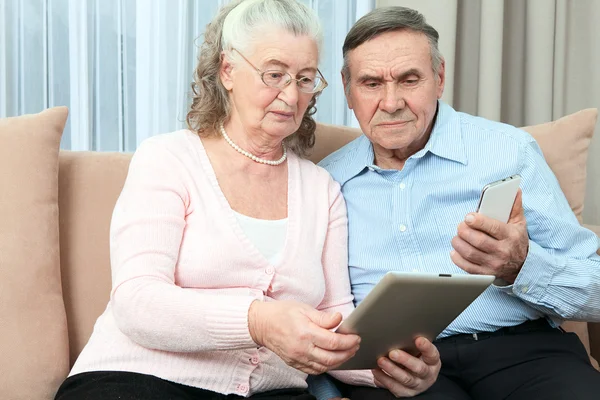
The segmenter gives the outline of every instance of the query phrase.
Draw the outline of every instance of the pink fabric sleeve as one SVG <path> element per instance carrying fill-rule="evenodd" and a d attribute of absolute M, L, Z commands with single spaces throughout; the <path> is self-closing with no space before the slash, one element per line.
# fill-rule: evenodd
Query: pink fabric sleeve
<path fill-rule="evenodd" d="M 326 294 L 318 309 L 323 311 L 340 312 L 345 319 L 354 309 L 353 298 L 351 291 L 348 268 L 348 233 L 346 205 L 341 192 L 339 184 L 331 179 L 329 189 L 330 205 L 329 225 L 322 257 L 326 288 Z M 369 370 L 355 370 L 351 371 L 329 371 L 330 375 L 343 382 L 354 385 L 375 387 L 373 373 Z"/>
<path fill-rule="evenodd" d="M 116 204 L 111 224 L 111 262 L 113 282 L 111 297 L 112 311 L 118 327 L 125 335 L 144 347 L 166 351 L 187 352 L 249 348 L 256 346 L 248 331 L 248 308 L 255 298 L 250 295 L 234 296 L 182 288 L 176 285 L 174 279 L 176 265 L 186 223 L 185 219 L 190 200 L 186 186 L 187 170 L 169 150 L 166 144 L 152 138 L 141 145 L 133 157 L 124 188 Z"/>

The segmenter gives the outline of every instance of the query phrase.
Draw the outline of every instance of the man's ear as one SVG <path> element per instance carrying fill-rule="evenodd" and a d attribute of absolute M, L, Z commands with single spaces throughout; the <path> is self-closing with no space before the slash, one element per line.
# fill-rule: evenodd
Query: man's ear
<path fill-rule="evenodd" d="M 349 94 L 350 85 L 350 81 L 349 77 L 346 77 L 342 71 L 341 75 L 343 86 L 344 91 L 347 102 L 348 107 L 349 109 L 353 109 L 351 98 Z"/>
<path fill-rule="evenodd" d="M 233 66 L 228 56 L 223 51 L 221 54 L 221 64 L 219 74 L 221 82 L 225 88 L 229 91 L 233 88 L 233 79 L 232 74 Z"/>
<path fill-rule="evenodd" d="M 445 85 L 445 61 L 443 58 L 442 61 L 439 67 L 437 75 L 438 75 L 437 89 L 437 98 L 439 99 L 442 97 Z"/>

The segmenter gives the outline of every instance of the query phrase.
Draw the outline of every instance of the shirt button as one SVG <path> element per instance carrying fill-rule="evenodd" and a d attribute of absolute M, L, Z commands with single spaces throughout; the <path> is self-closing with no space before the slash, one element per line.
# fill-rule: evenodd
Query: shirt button
<path fill-rule="evenodd" d="M 404 190 L 406 186 L 405 183 L 400 183 L 399 187 L 400 187 L 401 190 Z"/>
<path fill-rule="evenodd" d="M 274 269 L 271 267 L 269 267 L 265 269 L 265 273 L 269 275 L 272 275 L 274 273 Z"/>
<path fill-rule="evenodd" d="M 250 361 L 253 365 L 257 365 L 259 362 L 259 358 L 255 356 L 251 358 Z"/>
<path fill-rule="evenodd" d="M 521 288 L 521 292 L 523 293 L 527 293 L 528 292 L 528 288 L 529 287 L 525 286 Z"/>
<path fill-rule="evenodd" d="M 401 232 L 402 232 L 406 231 L 407 227 L 403 224 L 401 224 L 399 228 Z"/>
<path fill-rule="evenodd" d="M 239 384 L 237 388 L 239 392 L 244 393 L 244 394 L 248 392 L 249 389 L 247 385 L 243 384 Z"/>

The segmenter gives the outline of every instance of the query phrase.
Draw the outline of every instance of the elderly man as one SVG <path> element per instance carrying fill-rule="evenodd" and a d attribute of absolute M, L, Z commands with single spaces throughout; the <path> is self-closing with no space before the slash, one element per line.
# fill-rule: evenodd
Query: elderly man
<path fill-rule="evenodd" d="M 421 399 L 597 399 L 600 394 L 600 374 L 592 368 L 583 345 L 575 334 L 566 333 L 557 326 L 565 319 L 600 321 L 600 261 L 597 236 L 579 225 L 533 137 L 517 128 L 460 113 L 440 101 L 445 83 L 445 63 L 438 49 L 438 34 L 418 12 L 402 7 L 379 8 L 359 20 L 347 35 L 343 48 L 344 62 L 342 73 L 348 105 L 354 111 L 364 134 L 320 163 L 340 183 L 347 203 L 349 223 L 349 266 L 355 302 L 359 303 L 387 271 L 414 271 L 436 273 L 495 275 L 503 284 L 496 283 L 463 312 L 434 342 L 441 354 L 442 368 L 435 385 L 417 397 Z M 523 180 L 507 224 L 473 212 L 485 184 L 519 173 Z M 338 385 L 342 394 L 355 400 L 392 398 L 387 390 Z M 310 383 L 320 397 L 334 398 L 341 393 L 325 390 L 322 376 Z M 406 396 L 417 380 L 410 377 L 404 381 Z M 375 377 L 384 384 L 389 379 L 382 373 Z"/>

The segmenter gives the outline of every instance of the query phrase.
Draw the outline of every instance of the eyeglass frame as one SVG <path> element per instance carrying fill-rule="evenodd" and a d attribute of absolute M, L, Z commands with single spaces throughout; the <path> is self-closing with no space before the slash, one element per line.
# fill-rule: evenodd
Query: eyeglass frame
<path fill-rule="evenodd" d="M 288 82 L 282 87 L 277 87 L 269 85 L 264 81 L 264 74 L 268 72 L 275 71 L 281 71 L 279 70 L 270 70 L 262 71 L 258 68 L 243 55 L 240 51 L 235 48 L 232 48 L 232 51 L 236 51 L 249 65 L 255 69 L 260 76 L 262 81 L 266 86 L 277 89 L 282 90 L 289 85 L 293 81 L 295 81 L 299 91 L 303 93 L 310 94 L 317 94 L 323 91 L 328 85 L 328 83 L 319 69 L 317 67 L 317 71 L 322 82 L 322 87 L 318 91 L 310 92 L 306 92 L 300 89 L 299 83 L 301 79 L 294 78 L 289 72 L 283 72 L 290 77 Z"/>

